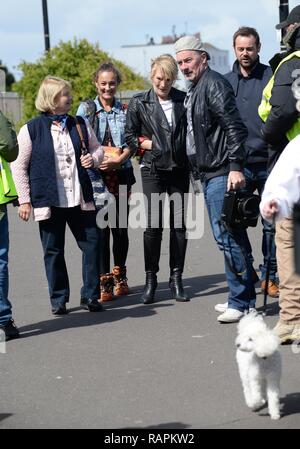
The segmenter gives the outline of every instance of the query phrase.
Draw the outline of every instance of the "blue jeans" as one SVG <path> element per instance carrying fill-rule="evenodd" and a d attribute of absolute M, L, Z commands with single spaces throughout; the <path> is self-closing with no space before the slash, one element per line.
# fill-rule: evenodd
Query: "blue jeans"
<path fill-rule="evenodd" d="M 260 264 L 259 268 L 261 272 L 261 279 L 265 281 L 266 277 L 268 255 L 270 255 L 269 276 L 269 280 L 276 280 L 277 267 L 276 254 L 276 248 L 274 234 L 275 230 L 272 230 L 272 225 L 266 220 L 262 219 L 263 230 L 262 243 L 263 264 Z M 266 168 L 266 164 L 262 163 L 257 164 L 252 164 L 244 167 L 244 173 L 246 180 L 246 187 L 242 190 L 252 194 L 256 189 L 261 197 L 268 174 Z M 248 254 L 253 263 L 252 249 L 247 235 L 248 245 Z"/>
<path fill-rule="evenodd" d="M 228 307 L 234 309 L 241 311 L 247 310 L 251 307 L 255 307 L 256 296 L 255 289 L 252 277 L 252 262 L 248 256 L 247 235 L 245 229 L 235 229 L 231 234 L 220 221 L 224 197 L 227 187 L 227 175 L 213 178 L 203 183 L 204 195 L 210 222 L 215 240 L 220 250 L 224 252 L 225 268 L 225 272 L 229 290 L 228 301 Z"/>
<path fill-rule="evenodd" d="M 9 242 L 8 223 L 7 210 L 5 205 L 5 211 L 4 215 L 0 221 L 0 325 L 6 324 L 12 317 L 12 307 L 10 302 L 8 299 L 9 277 L 8 270 L 8 260 Z"/>

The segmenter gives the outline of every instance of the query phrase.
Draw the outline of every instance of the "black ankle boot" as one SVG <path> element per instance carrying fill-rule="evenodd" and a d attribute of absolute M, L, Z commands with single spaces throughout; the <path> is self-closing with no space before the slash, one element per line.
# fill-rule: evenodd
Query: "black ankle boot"
<path fill-rule="evenodd" d="M 156 273 L 148 271 L 146 273 L 146 280 L 144 289 L 141 297 L 141 301 L 145 304 L 149 304 L 154 302 L 154 299 L 155 291 L 157 287 L 157 278 Z"/>
<path fill-rule="evenodd" d="M 182 275 L 181 270 L 178 270 L 174 269 L 171 274 L 171 276 L 169 280 L 169 286 L 171 290 L 172 296 L 172 298 L 179 302 L 185 302 L 189 301 L 189 300 L 188 296 L 184 293 L 184 290 L 182 282 Z"/>

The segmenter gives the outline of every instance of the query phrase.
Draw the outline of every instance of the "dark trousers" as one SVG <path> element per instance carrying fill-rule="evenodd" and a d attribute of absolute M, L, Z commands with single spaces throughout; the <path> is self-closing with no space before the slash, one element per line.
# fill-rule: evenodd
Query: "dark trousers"
<path fill-rule="evenodd" d="M 9 280 L 8 263 L 9 241 L 9 236 L 8 219 L 7 210 L 6 206 L 2 205 L 3 211 L 2 210 L 3 215 L 0 219 L 0 325 L 6 324 L 12 317 L 12 306 L 8 298 Z"/>
<path fill-rule="evenodd" d="M 66 223 L 68 225 L 76 240 L 78 246 L 81 250 L 83 254 L 82 261 L 82 270 L 83 286 L 81 290 L 81 298 L 94 299 L 99 299 L 99 238 L 98 229 L 96 225 L 96 212 L 92 211 L 86 212 L 82 211 L 79 206 L 72 208 L 51 208 L 51 218 L 39 222 L 40 236 L 44 253 L 44 260 L 52 308 L 56 308 L 69 301 L 70 292 L 69 281 L 64 254 Z"/>
<path fill-rule="evenodd" d="M 259 266 L 261 273 L 261 280 L 265 280 L 269 257 L 269 279 L 274 281 L 276 278 L 277 270 L 276 249 L 275 240 L 273 235 L 274 231 L 272 225 L 266 220 L 262 219 L 263 230 L 262 245 L 263 263 Z M 246 180 L 246 186 L 243 190 L 250 194 L 254 192 L 257 188 L 259 195 L 262 195 L 263 189 L 268 175 L 266 167 L 266 164 L 262 163 L 252 164 L 244 167 L 244 173 Z M 253 264 L 252 250 L 250 242 L 247 235 L 248 254 Z"/>
<path fill-rule="evenodd" d="M 167 193 L 170 200 L 170 235 L 169 260 L 170 272 L 172 273 L 175 268 L 183 272 L 187 241 L 186 238 L 184 196 L 189 190 L 189 176 L 187 171 L 183 169 L 175 168 L 169 171 L 160 170 L 152 173 L 148 167 L 142 167 L 141 171 L 143 190 L 146 200 L 147 229 L 144 233 L 144 246 L 145 272 L 150 271 L 156 273 L 159 271 L 159 264 L 163 226 L 163 202 L 158 200 L 158 195 Z"/>
<path fill-rule="evenodd" d="M 129 247 L 128 228 L 128 217 L 129 213 L 128 196 L 119 198 L 119 196 L 115 196 L 116 202 L 116 222 L 112 227 L 108 226 L 103 229 L 99 229 L 101 249 L 100 254 L 100 273 L 102 274 L 109 273 L 111 269 L 110 264 L 110 234 L 112 234 L 113 240 L 113 244 L 112 249 L 115 266 L 125 267 Z M 119 205 L 120 201 L 126 201 L 126 207 L 121 208 L 122 213 L 126 209 L 127 216 L 121 220 L 119 214 Z M 119 227 L 124 223 L 127 227 Z M 108 220 L 106 216 L 104 220 Z"/>

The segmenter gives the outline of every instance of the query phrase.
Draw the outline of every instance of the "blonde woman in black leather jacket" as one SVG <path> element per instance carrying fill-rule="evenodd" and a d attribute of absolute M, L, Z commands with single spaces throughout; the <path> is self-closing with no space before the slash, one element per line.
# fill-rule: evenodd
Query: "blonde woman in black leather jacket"
<path fill-rule="evenodd" d="M 131 150 L 137 152 L 141 146 L 141 172 L 143 188 L 143 192 L 147 200 L 147 228 L 144 234 L 144 251 L 146 278 L 145 287 L 141 299 L 144 304 L 153 303 L 157 283 L 163 226 L 162 213 L 162 207 L 155 202 L 155 194 L 159 195 L 167 193 L 170 197 L 174 194 L 182 200 L 170 202 L 170 278 L 169 283 L 172 297 L 177 301 L 189 301 L 183 289 L 182 280 L 186 248 L 186 232 L 184 214 L 184 194 L 188 192 L 189 184 L 185 144 L 186 122 L 185 109 L 183 103 L 186 94 L 172 87 L 178 73 L 177 65 L 172 55 L 163 55 L 152 61 L 151 72 L 152 88 L 145 93 L 137 94 L 131 101 L 128 108 L 125 132 L 126 141 Z"/>

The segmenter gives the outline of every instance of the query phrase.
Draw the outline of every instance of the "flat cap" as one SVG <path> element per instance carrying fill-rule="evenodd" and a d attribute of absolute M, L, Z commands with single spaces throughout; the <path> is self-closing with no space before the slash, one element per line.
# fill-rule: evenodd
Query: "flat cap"
<path fill-rule="evenodd" d="M 192 35 L 187 35 L 180 38 L 175 42 L 174 47 L 175 53 L 177 53 L 181 51 L 187 51 L 192 50 L 196 51 L 205 52 L 207 55 L 207 59 L 211 59 L 209 55 L 205 49 L 201 41 L 196 37 Z"/>

